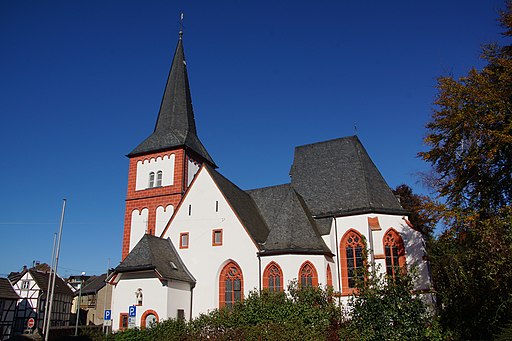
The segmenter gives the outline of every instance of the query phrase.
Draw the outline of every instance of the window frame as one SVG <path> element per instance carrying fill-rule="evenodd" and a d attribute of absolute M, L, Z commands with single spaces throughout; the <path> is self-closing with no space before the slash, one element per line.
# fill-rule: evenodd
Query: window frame
<path fill-rule="evenodd" d="M 309 261 L 305 261 L 301 266 L 299 269 L 298 278 L 299 283 L 299 287 L 307 287 L 309 286 L 313 287 L 317 287 L 318 285 L 318 273 L 315 266 Z M 311 271 L 305 272 L 309 266 L 310 270 Z M 305 278 L 305 286 L 303 282 L 303 278 Z M 308 279 L 310 278 L 311 280 Z"/>
<path fill-rule="evenodd" d="M 384 256 L 386 271 L 386 276 L 394 280 L 396 276 L 396 270 L 400 270 L 402 272 L 406 272 L 406 259 L 404 243 L 402 238 L 400 234 L 393 228 L 389 228 L 386 232 L 383 237 L 383 244 Z M 396 257 L 393 257 L 393 252 L 394 248 L 396 251 Z M 391 265 L 388 264 L 388 258 L 391 260 Z M 390 253 L 388 257 L 388 248 L 390 248 Z"/>
<path fill-rule="evenodd" d="M 212 232 L 212 246 L 222 246 L 223 244 L 223 229 L 213 229 Z M 215 239 L 216 234 L 219 234 L 220 236 L 220 242 L 216 242 L 216 237 Z"/>
<path fill-rule="evenodd" d="M 223 266 L 219 276 L 219 308 L 228 307 L 226 308 L 231 309 L 237 301 L 243 301 L 244 297 L 244 284 L 243 273 L 241 268 L 236 262 L 231 260 Z M 230 301 L 226 301 L 227 289 L 227 285 L 229 281 L 231 288 Z M 235 284 L 238 279 L 239 286 L 239 290 L 235 290 Z M 239 292 L 238 299 L 236 292 Z"/>
<path fill-rule="evenodd" d="M 182 232 L 181 234 L 180 232 L 179 247 L 181 249 L 187 249 L 189 248 L 190 240 L 189 232 Z M 183 237 L 185 237 L 186 235 L 186 242 L 187 240 L 186 246 L 183 242 Z"/>
<path fill-rule="evenodd" d="M 129 318 L 128 313 L 120 313 L 119 322 L 119 330 L 123 330 L 128 329 L 128 320 Z M 123 321 L 127 322 L 124 325 Z M 126 318 L 125 319 L 125 320 L 122 319 Z"/>
<path fill-rule="evenodd" d="M 154 187 L 161 187 L 162 185 L 163 174 L 162 170 L 158 170 L 156 174 L 155 185 Z"/>
<path fill-rule="evenodd" d="M 365 238 L 363 237 L 361 233 L 354 229 L 349 229 L 343 236 L 340 242 L 339 251 L 341 256 L 340 262 L 342 278 L 342 295 L 349 295 L 353 294 L 356 289 L 355 286 L 351 286 L 349 275 L 349 266 L 347 256 L 347 249 L 348 243 L 352 244 L 353 262 L 353 266 L 354 276 L 350 278 L 357 278 L 358 277 L 356 272 L 361 271 L 358 269 L 364 270 L 367 264 L 367 260 L 365 256 L 366 242 Z M 357 266 L 357 252 L 356 247 L 360 247 L 361 256 L 362 260 L 361 266 Z M 348 240 L 355 235 L 355 236 L 359 238 L 357 241 L 352 240 L 351 242 Z"/>
<path fill-rule="evenodd" d="M 148 188 L 154 188 L 155 182 L 155 172 L 150 172 L 149 175 L 148 184 Z"/>
<path fill-rule="evenodd" d="M 265 267 L 263 274 L 263 288 L 271 292 L 284 292 L 284 287 L 283 285 L 284 281 L 283 272 L 280 266 L 276 262 L 272 261 Z M 274 276 L 279 278 L 279 284 L 276 291 L 276 282 L 275 277 L 273 281 L 274 286 L 270 286 L 271 280 Z M 275 269 L 277 272 L 278 276 L 275 276 L 275 273 L 270 272 Z"/>

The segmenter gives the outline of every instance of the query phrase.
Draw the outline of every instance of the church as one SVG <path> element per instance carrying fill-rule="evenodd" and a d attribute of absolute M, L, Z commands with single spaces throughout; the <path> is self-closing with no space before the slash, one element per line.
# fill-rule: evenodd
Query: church
<path fill-rule="evenodd" d="M 430 282 L 422 236 L 410 223 L 405 212 L 356 135 L 295 147 L 289 183 L 248 190 L 241 189 L 220 173 L 217 166 L 197 135 L 181 31 L 153 133 L 127 155 L 129 159 L 128 181 L 121 262 L 107 280 L 113 285 L 112 314 L 113 330 L 148 326 L 152 323 L 171 318 L 190 319 L 218 308 L 231 306 L 253 290 L 285 291 L 292 280 L 300 286 L 331 286 L 344 303 L 353 292 L 362 267 L 369 265 L 390 276 L 401 268 L 415 267 L 419 274 L 416 284 L 417 291 L 429 290 Z"/>

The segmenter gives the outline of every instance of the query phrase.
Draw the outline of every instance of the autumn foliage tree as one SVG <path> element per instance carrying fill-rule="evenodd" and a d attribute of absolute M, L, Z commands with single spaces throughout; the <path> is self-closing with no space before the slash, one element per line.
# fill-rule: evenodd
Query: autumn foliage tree
<path fill-rule="evenodd" d="M 432 165 L 434 171 L 431 183 L 438 194 L 440 204 L 436 207 L 446 227 L 444 232 L 432 246 L 430 252 L 434 282 L 438 295 L 441 320 L 446 328 L 450 330 L 460 339 L 489 339 L 499 331 L 501 327 L 512 320 L 512 210 L 511 206 L 512 192 L 512 46 L 500 46 L 494 44 L 483 47 L 482 57 L 486 63 L 482 70 L 472 69 L 466 76 L 456 79 L 451 76 L 439 77 L 437 86 L 438 92 L 432 119 L 427 125 L 428 132 L 424 142 L 430 149 L 418 154 Z M 505 37 L 512 37 L 512 2 L 508 2 L 504 11 L 499 14 Z"/>

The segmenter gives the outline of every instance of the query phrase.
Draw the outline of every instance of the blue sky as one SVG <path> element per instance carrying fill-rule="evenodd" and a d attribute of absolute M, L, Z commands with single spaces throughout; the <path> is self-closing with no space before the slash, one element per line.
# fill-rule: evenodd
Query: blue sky
<path fill-rule="evenodd" d="M 251 1 L 23 1 L 0 1 L 0 141 L 3 152 L 0 170 L 0 277 L 36 261 L 51 262 L 53 234 L 57 231 L 63 197 L 68 199 L 58 273 L 65 276 L 78 273 L 99 274 L 120 261 L 128 162 L 125 155 L 152 132 L 178 36 L 179 12 L 185 12 L 184 45 L 199 136 L 219 167 L 219 171 L 244 190 L 287 182 L 295 146 L 355 134 L 355 130 L 390 186 L 407 183 L 418 192 L 426 192 L 418 182 L 417 173 L 429 167 L 415 156 L 423 149 L 424 125 L 430 118 L 437 76 L 450 74 L 461 76 L 474 66 L 482 67 L 479 52 L 481 44 L 500 41 L 497 12 L 504 5 L 501 1 Z"/>

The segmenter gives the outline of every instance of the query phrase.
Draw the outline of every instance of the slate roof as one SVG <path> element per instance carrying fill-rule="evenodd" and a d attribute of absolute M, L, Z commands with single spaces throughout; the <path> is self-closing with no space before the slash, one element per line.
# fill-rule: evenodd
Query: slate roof
<path fill-rule="evenodd" d="M 89 278 L 87 280 L 84 284 L 82 288 L 81 293 L 86 295 L 89 294 L 93 294 L 97 292 L 102 288 L 104 287 L 106 283 L 105 281 L 107 276 L 106 273 L 98 276 L 92 276 Z M 74 294 L 77 295 L 79 294 L 78 291 Z"/>
<path fill-rule="evenodd" d="M 48 292 L 48 285 L 50 273 L 48 272 L 43 272 L 32 269 L 26 271 L 28 271 L 33 279 L 35 280 L 39 288 L 45 292 Z M 58 276 L 55 276 L 55 293 L 58 293 L 66 295 L 73 295 L 73 291 L 70 288 L 65 282 L 65 281 Z"/>
<path fill-rule="evenodd" d="M 13 300 L 17 300 L 20 298 L 19 297 L 14 290 L 9 281 L 7 278 L 0 278 L 0 299 Z"/>
<path fill-rule="evenodd" d="M 403 209 L 364 148 L 357 136 L 353 136 L 296 147 L 293 164 L 290 173 L 292 186 L 304 199 L 312 214 L 319 217 L 333 215 L 345 215 L 371 212 L 375 213 L 402 214 L 407 213 Z"/>
<path fill-rule="evenodd" d="M 183 45 L 181 37 L 178 42 L 169 74 L 163 96 L 155 128 L 153 133 L 133 150 L 127 155 L 130 157 L 152 152 L 161 151 L 183 146 L 188 148 L 203 158 L 213 166 L 216 165 L 199 139 L 197 134 L 188 77 Z"/>
<path fill-rule="evenodd" d="M 115 272 L 119 273 L 140 271 L 147 270 L 155 270 L 164 278 L 172 280 L 177 280 L 192 283 L 196 282 L 194 278 L 185 265 L 179 256 L 170 239 L 164 239 L 147 234 L 145 234 L 119 266 L 115 267 Z"/>
<path fill-rule="evenodd" d="M 258 209 L 254 201 L 249 194 L 242 190 L 219 173 L 207 165 L 206 168 L 216 184 L 219 188 L 251 236 L 258 244 L 262 244 L 266 239 L 269 233 L 269 229 Z"/>
<path fill-rule="evenodd" d="M 270 230 L 268 237 L 264 245 L 264 249 L 261 254 L 294 253 L 321 254 L 332 255 L 332 253 L 322 239 L 317 226 L 303 199 L 291 186 L 287 184 L 248 191 L 258 206 Z"/>

